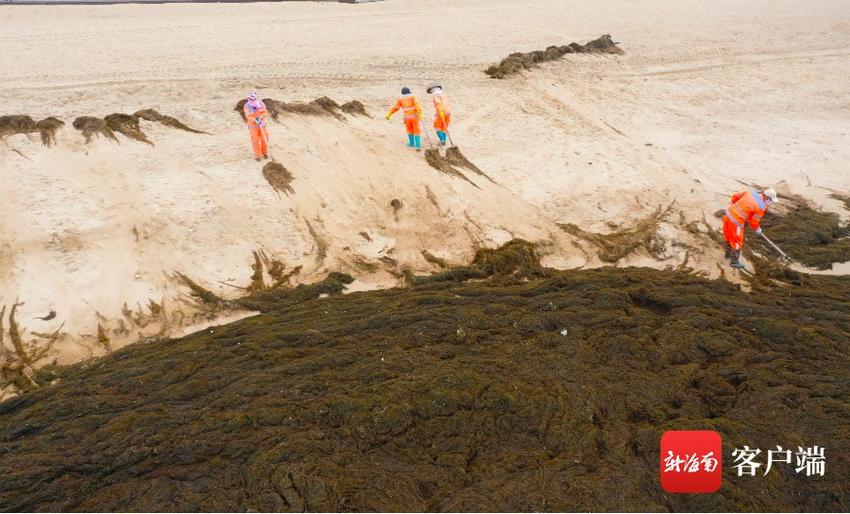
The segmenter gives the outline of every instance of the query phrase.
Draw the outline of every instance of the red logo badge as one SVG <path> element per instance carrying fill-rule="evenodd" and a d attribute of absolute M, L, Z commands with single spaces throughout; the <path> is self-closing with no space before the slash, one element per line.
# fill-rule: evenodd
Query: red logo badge
<path fill-rule="evenodd" d="M 669 431 L 663 434 L 660 443 L 660 480 L 662 488 L 669 493 L 714 493 L 722 486 L 722 443 L 720 434 L 714 431 Z"/>

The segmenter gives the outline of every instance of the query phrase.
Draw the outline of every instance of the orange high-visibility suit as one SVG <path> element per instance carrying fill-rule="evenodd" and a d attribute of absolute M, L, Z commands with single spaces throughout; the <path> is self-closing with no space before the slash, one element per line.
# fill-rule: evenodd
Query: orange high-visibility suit
<path fill-rule="evenodd" d="M 451 112 L 446 94 L 441 93 L 433 94 L 433 101 L 436 113 L 436 114 L 433 126 L 438 131 L 447 132 L 451 119 Z"/>
<path fill-rule="evenodd" d="M 766 211 L 766 205 L 761 193 L 754 191 L 744 191 L 736 193 L 731 196 L 731 203 L 725 212 L 723 220 L 723 230 L 724 238 L 729 244 L 733 250 L 742 250 L 744 238 L 744 225 L 749 224 L 752 230 L 760 229 L 760 222 Z"/>
<path fill-rule="evenodd" d="M 387 114 L 388 119 L 397 111 L 402 110 L 404 117 L 404 123 L 407 134 L 415 136 L 420 135 L 420 121 L 422 114 L 421 106 L 415 96 L 411 95 L 406 95 L 399 98 Z"/>
<path fill-rule="evenodd" d="M 267 110 L 265 104 L 260 100 L 248 100 L 243 108 L 247 122 L 249 133 L 254 154 L 257 159 L 268 156 L 268 142 L 269 136 L 267 126 Z"/>

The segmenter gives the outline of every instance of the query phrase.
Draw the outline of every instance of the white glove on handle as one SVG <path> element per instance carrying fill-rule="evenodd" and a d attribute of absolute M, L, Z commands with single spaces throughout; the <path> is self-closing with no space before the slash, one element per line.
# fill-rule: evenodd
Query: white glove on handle
<path fill-rule="evenodd" d="M 758 228 L 757 228 L 755 232 L 760 235 L 762 234 L 762 228 L 760 227 Z"/>

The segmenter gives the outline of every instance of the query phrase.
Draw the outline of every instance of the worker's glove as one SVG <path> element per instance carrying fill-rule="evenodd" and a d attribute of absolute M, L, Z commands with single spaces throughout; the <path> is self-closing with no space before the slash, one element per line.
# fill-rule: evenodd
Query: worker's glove
<path fill-rule="evenodd" d="M 388 113 L 385 117 L 385 119 L 389 121 L 391 118 L 391 114 Z"/>
<path fill-rule="evenodd" d="M 757 234 L 761 235 L 762 233 L 762 228 L 760 227 L 755 230 L 756 234 Z"/>

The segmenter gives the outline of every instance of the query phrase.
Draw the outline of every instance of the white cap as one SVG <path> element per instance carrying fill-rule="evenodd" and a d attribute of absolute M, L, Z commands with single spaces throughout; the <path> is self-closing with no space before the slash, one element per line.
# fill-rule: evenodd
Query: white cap
<path fill-rule="evenodd" d="M 764 189 L 763 194 L 772 202 L 777 203 L 778 201 L 778 196 L 776 192 L 773 188 L 769 188 L 765 190 Z"/>

